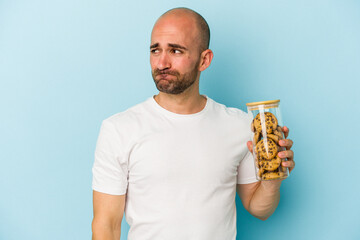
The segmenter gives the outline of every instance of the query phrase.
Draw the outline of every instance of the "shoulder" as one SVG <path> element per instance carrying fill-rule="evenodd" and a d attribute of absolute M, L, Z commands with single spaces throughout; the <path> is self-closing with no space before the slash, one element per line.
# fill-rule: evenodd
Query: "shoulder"
<path fill-rule="evenodd" d="M 238 108 L 231 107 L 227 107 L 227 106 L 221 103 L 219 103 L 211 99 L 209 100 L 212 101 L 212 102 L 214 113 L 221 116 L 225 118 L 232 119 L 238 121 L 240 121 L 239 120 L 247 123 L 251 121 L 253 119 L 252 118 L 249 114 Z"/>
<path fill-rule="evenodd" d="M 107 118 L 103 120 L 102 124 L 105 125 L 111 125 L 117 128 L 125 128 L 130 127 L 137 124 L 139 120 L 139 119 L 143 118 L 146 113 L 148 101 L 147 99 L 146 101 L 142 102 L 131 107 L 123 111 L 110 116 Z"/>
<path fill-rule="evenodd" d="M 228 107 L 223 104 L 213 101 L 211 115 L 209 119 L 215 123 L 218 129 L 221 129 L 221 131 L 226 131 L 229 133 L 228 136 L 233 136 L 238 141 L 242 142 L 246 142 L 250 138 L 251 134 L 251 126 L 252 116 L 238 108 Z M 237 134 L 231 134 L 235 132 Z M 246 147 L 246 143 L 244 146 Z"/>

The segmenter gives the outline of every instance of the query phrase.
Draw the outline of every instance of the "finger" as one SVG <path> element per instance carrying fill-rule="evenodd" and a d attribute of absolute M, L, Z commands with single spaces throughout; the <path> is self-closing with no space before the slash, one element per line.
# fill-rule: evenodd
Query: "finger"
<path fill-rule="evenodd" d="M 286 148 L 288 150 L 290 150 L 293 144 L 293 141 L 290 139 L 284 139 L 279 141 L 279 145 Z"/>
<path fill-rule="evenodd" d="M 283 127 L 282 128 L 285 138 L 287 138 L 289 134 L 289 128 L 285 126 Z"/>
<path fill-rule="evenodd" d="M 247 146 L 250 152 L 252 153 L 253 152 L 252 141 L 248 141 L 247 144 Z"/>
<path fill-rule="evenodd" d="M 292 161 L 284 161 L 282 162 L 282 166 L 288 168 L 290 173 L 294 168 L 295 166 L 295 161 L 291 160 Z"/>
<path fill-rule="evenodd" d="M 283 159 L 287 158 L 289 161 L 292 161 L 294 157 L 294 154 L 292 150 L 288 150 L 286 151 L 282 151 L 278 153 L 278 156 Z"/>

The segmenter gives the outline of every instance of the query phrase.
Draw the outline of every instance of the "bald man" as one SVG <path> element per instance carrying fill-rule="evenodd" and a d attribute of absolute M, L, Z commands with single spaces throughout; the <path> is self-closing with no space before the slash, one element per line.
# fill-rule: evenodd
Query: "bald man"
<path fill-rule="evenodd" d="M 92 223 L 93 239 L 120 239 L 122 218 L 125 210 L 126 219 L 130 226 L 128 240 L 236 240 L 236 214 L 235 197 L 237 191 L 246 210 L 259 219 L 266 220 L 275 210 L 279 201 L 281 180 L 261 182 L 256 179 L 251 150 L 250 116 L 238 109 L 229 108 L 199 93 L 199 83 L 200 73 L 209 67 L 214 54 L 209 48 L 210 32 L 207 23 L 198 13 L 186 8 L 176 8 L 165 13 L 158 19 L 153 28 L 150 46 L 150 60 L 153 78 L 159 93 L 134 107 L 105 119 L 102 124 L 96 148 L 93 170 L 93 194 L 94 218 Z M 294 168 L 293 153 L 290 149 L 293 143 L 289 138 L 279 143 L 288 149 L 278 154 L 282 158 L 289 158 L 284 164 L 290 171 Z M 284 127 L 285 136 L 289 130 Z"/>

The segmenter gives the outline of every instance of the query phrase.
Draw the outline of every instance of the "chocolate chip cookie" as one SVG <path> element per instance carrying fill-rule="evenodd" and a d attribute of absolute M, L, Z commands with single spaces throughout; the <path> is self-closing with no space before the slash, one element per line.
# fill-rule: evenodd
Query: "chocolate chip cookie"
<path fill-rule="evenodd" d="M 271 133 L 277 128 L 278 122 L 276 117 L 270 112 L 261 112 L 257 114 L 257 115 L 253 120 L 254 127 L 256 132 L 262 132 L 263 128 L 266 129 L 267 134 L 268 133 Z"/>
<path fill-rule="evenodd" d="M 278 152 L 276 143 L 271 139 L 261 139 L 256 145 L 256 153 L 261 157 L 269 160 L 274 158 L 277 154 Z"/>

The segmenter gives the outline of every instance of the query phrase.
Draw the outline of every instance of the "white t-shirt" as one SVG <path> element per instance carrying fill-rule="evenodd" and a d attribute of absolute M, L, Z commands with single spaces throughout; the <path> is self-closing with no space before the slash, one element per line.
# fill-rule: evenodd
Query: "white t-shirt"
<path fill-rule="evenodd" d="M 246 142 L 251 139 L 250 116 L 237 108 L 228 108 L 207 97 L 207 103 L 203 110 L 194 114 L 177 114 L 164 109 L 152 97 L 144 102 L 104 120 L 102 124 L 95 152 L 95 161 L 93 167 L 93 190 L 100 192 L 116 195 L 126 194 L 125 216 L 130 228 L 128 235 L 128 240 L 236 240 L 236 207 L 235 203 L 236 185 L 257 182 L 253 159 L 246 146 Z"/>

